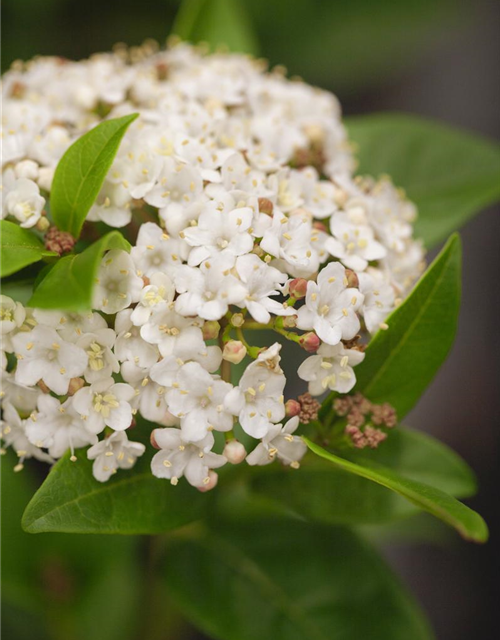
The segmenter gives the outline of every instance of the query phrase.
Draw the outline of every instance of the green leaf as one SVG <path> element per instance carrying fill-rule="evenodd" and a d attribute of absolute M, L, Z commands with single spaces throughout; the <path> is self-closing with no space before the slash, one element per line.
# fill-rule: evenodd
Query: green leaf
<path fill-rule="evenodd" d="M 49 256 L 57 256 L 57 254 L 46 250 L 42 241 L 31 231 L 9 221 L 2 220 L 0 223 L 0 233 L 1 243 L 0 276 L 4 277 L 12 274 L 31 264 L 38 262 L 44 257 Z"/>
<path fill-rule="evenodd" d="M 193 539 L 173 539 L 165 567 L 167 584 L 183 612 L 209 636 L 221 640 L 347 640 L 366 638 L 373 640 L 427 640 L 433 636 L 417 607 L 381 559 L 368 544 L 346 529 L 321 526 L 286 519 L 279 521 L 262 520 L 218 527 L 212 522 L 212 529 Z"/>
<path fill-rule="evenodd" d="M 453 342 L 456 330 L 460 301 L 461 246 L 458 235 L 453 235 L 408 297 L 387 319 L 388 329 L 377 333 L 367 347 L 365 360 L 356 368 L 356 390 L 361 392 L 373 402 L 388 402 L 395 408 L 400 420 L 412 408 L 430 382 L 445 359 Z"/>
<path fill-rule="evenodd" d="M 331 462 L 339 468 L 372 481 L 396 492 L 420 508 L 430 513 L 457 530 L 465 539 L 477 542 L 485 542 L 488 537 L 488 528 L 481 516 L 446 493 L 427 484 L 407 478 L 393 471 L 389 468 L 365 458 L 356 463 L 338 456 L 304 438 L 309 449 L 319 456 Z"/>
<path fill-rule="evenodd" d="M 68 232 L 77 239 L 84 221 L 99 192 L 117 151 L 123 136 L 129 125 L 137 118 L 139 114 L 132 114 L 127 116 L 104 121 L 81 137 L 69 147 L 61 159 L 56 169 L 52 185 L 50 201 L 51 213 L 54 221 L 58 228 Z"/>
<path fill-rule="evenodd" d="M 131 470 L 121 470 L 106 483 L 99 482 L 92 477 L 92 462 L 87 460 L 85 450 L 77 452 L 77 462 L 71 462 L 68 454 L 58 461 L 25 510 L 22 522 L 24 530 L 30 533 L 56 531 L 68 533 L 141 534 L 159 533 L 184 525 L 197 519 L 202 515 L 210 497 L 199 492 L 184 481 L 174 488 L 167 480 L 155 478 L 151 473 L 150 464 L 151 456 L 146 453 Z"/>
<path fill-rule="evenodd" d="M 206 42 L 212 47 L 216 48 L 222 45 L 235 52 L 242 52 L 256 55 L 258 51 L 257 41 L 252 25 L 241 0 L 183 0 L 177 16 L 172 31 L 176 35 L 193 43 Z"/>
<path fill-rule="evenodd" d="M 130 252 L 130 245 L 119 231 L 111 231 L 79 254 L 66 256 L 60 259 L 48 272 L 38 285 L 29 302 L 29 306 L 47 309 L 55 309 L 73 311 L 79 311 L 90 310 L 92 303 L 92 292 L 102 257 L 105 252 L 112 249 L 121 249 Z"/>
<path fill-rule="evenodd" d="M 345 119 L 349 134 L 358 147 L 359 173 L 377 176 L 386 173 L 391 176 L 395 184 L 404 188 L 410 199 L 416 203 L 419 215 L 415 227 L 415 235 L 422 238 L 428 248 L 434 246 L 460 227 L 481 210 L 500 199 L 500 147 L 480 137 L 422 118 L 400 114 L 376 114 Z"/>
<path fill-rule="evenodd" d="M 331 465 L 328 461 L 310 455 L 305 457 L 299 471 L 284 469 L 279 465 L 270 465 L 246 470 L 245 477 L 241 477 L 242 470 L 238 469 L 240 483 L 230 483 L 224 476 L 219 483 L 216 496 L 217 506 L 221 516 L 232 519 L 252 518 L 264 511 L 270 514 L 291 514 L 302 519 L 332 524 L 367 525 L 380 525 L 417 513 L 417 508 L 399 495 L 362 477 L 350 474 Z M 468 465 L 452 450 L 435 439 L 420 432 L 398 427 L 381 447 L 374 450 L 356 451 L 342 456 L 354 461 L 380 464 L 413 480 L 432 485 L 456 497 L 464 498 L 473 495 L 476 490 L 476 480 Z"/>

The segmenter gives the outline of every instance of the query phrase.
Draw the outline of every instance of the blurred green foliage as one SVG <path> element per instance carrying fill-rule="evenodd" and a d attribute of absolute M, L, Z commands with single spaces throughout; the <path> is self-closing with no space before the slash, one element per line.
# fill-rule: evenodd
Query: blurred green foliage
<path fill-rule="evenodd" d="M 334 89 L 342 96 L 363 92 L 415 67 L 440 41 L 459 36 L 461 28 L 466 26 L 473 5 L 470 0 L 459 3 L 447 0 L 362 0 L 239 0 L 243 14 L 247 14 L 253 24 L 261 55 L 269 59 L 271 65 L 284 64 L 292 74 L 298 74 L 311 83 Z M 135 46 L 148 37 L 163 42 L 172 29 L 180 0 L 109 1 L 105 3 L 97 0 L 3 0 L 3 70 L 15 59 L 27 59 L 38 54 L 49 54 L 75 58 L 85 57 L 96 51 L 109 50 L 118 40 Z M 219 17 L 211 25 L 216 30 L 227 19 L 229 3 L 225 0 L 215 0 L 210 3 L 216 7 Z M 245 39 L 244 49 L 251 50 L 256 47 L 250 28 L 240 30 L 240 37 Z M 181 15 L 177 24 L 179 29 L 185 32 L 187 19 Z M 204 0 L 194 0 L 188 4 L 205 5 Z"/>

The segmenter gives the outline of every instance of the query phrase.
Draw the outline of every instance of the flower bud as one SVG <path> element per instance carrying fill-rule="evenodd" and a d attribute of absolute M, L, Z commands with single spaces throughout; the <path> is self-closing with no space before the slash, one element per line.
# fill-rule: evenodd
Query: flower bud
<path fill-rule="evenodd" d="M 54 175 L 55 169 L 51 167 L 40 167 L 38 174 L 38 184 L 40 188 L 46 191 L 50 191 L 51 189 L 53 179 Z"/>
<path fill-rule="evenodd" d="M 240 313 L 236 313 L 232 315 L 231 320 L 231 324 L 235 327 L 241 327 L 244 323 L 244 316 Z"/>
<path fill-rule="evenodd" d="M 68 389 L 68 394 L 69 396 L 73 396 L 77 391 L 83 387 L 85 383 L 84 379 L 79 377 L 74 377 L 76 378 L 71 378 Z"/>
<path fill-rule="evenodd" d="M 307 290 L 308 281 L 303 278 L 296 278 L 290 282 L 289 287 L 289 291 L 290 295 L 297 299 L 301 299 L 305 297 Z"/>
<path fill-rule="evenodd" d="M 150 441 L 152 446 L 156 449 L 160 449 L 160 448 L 156 441 L 155 436 L 155 431 L 157 430 L 153 430 L 150 435 Z"/>
<path fill-rule="evenodd" d="M 202 328 L 203 334 L 203 340 L 210 340 L 217 339 L 220 331 L 220 326 L 219 322 L 215 321 L 205 321 Z"/>
<path fill-rule="evenodd" d="M 301 411 L 301 405 L 297 400 L 293 399 L 289 399 L 285 404 L 285 408 L 286 416 L 290 418 L 299 415 Z"/>
<path fill-rule="evenodd" d="M 24 160 L 17 163 L 15 167 L 16 178 L 24 178 L 32 180 L 37 180 L 39 168 L 37 163 L 32 160 Z"/>
<path fill-rule="evenodd" d="M 345 268 L 345 274 L 347 281 L 347 286 L 353 288 L 359 288 L 359 280 L 357 275 L 353 270 Z"/>
<path fill-rule="evenodd" d="M 320 231 L 326 233 L 328 233 L 328 230 L 325 224 L 319 221 L 314 221 L 312 226 L 315 230 Z"/>
<path fill-rule="evenodd" d="M 50 222 L 42 213 L 42 217 L 37 221 L 36 225 L 36 229 L 42 233 L 46 232 L 47 230 L 50 226 Z"/>
<path fill-rule="evenodd" d="M 227 442 L 222 453 L 223 456 L 227 459 L 229 463 L 234 464 L 238 464 L 242 462 L 246 457 L 246 450 L 243 444 L 236 440 L 232 440 Z"/>
<path fill-rule="evenodd" d="M 241 341 L 231 340 L 225 344 L 223 352 L 223 359 L 231 363 L 236 364 L 240 363 L 243 360 L 247 353 L 247 350 L 245 346 Z"/>
<path fill-rule="evenodd" d="M 300 346 L 310 353 L 315 353 L 318 349 L 321 344 L 321 341 L 317 335 L 313 332 L 310 332 L 305 334 L 300 338 L 299 342 Z"/>
<path fill-rule="evenodd" d="M 268 199 L 263 197 L 259 197 L 258 200 L 259 210 L 260 212 L 268 215 L 272 215 L 274 206 L 272 202 Z"/>
<path fill-rule="evenodd" d="M 76 242 L 75 238 L 70 233 L 60 230 L 56 227 L 53 226 L 48 229 L 44 239 L 44 243 L 47 250 L 56 252 L 60 255 L 70 252 L 73 248 Z"/>
<path fill-rule="evenodd" d="M 212 490 L 217 485 L 218 481 L 218 474 L 212 470 L 210 470 L 207 477 L 204 479 L 204 483 L 201 487 L 197 487 L 200 492 L 206 492 Z"/>

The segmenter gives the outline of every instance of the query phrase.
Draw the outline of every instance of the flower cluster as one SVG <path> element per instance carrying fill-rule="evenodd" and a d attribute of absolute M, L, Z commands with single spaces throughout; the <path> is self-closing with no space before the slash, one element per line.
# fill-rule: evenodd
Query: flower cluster
<path fill-rule="evenodd" d="M 28 308 L 2 295 L 0 321 L 4 362 L 2 378 L 3 441 L 19 455 L 19 467 L 29 456 L 51 462 L 70 450 L 87 446 L 96 479 L 105 481 L 120 468 L 131 468 L 146 446 L 128 439 L 138 414 L 158 426 L 151 432 L 151 442 L 158 450 L 150 463 L 153 474 L 176 484 L 181 477 L 204 491 L 217 483 L 216 469 L 228 462 L 261 465 L 277 460 L 296 469 L 307 448 L 295 429 L 314 418 L 318 403 L 312 398 L 331 390 L 346 395 L 355 385 L 355 367 L 365 358 L 359 337 L 387 328 L 386 317 L 409 291 L 423 268 L 423 249 L 411 236 L 415 208 L 389 180 L 354 177 L 355 166 L 335 96 L 275 73 L 265 73 L 261 63 L 240 55 L 206 55 L 184 44 L 162 52 L 149 45 L 129 52 L 122 49 L 77 63 L 49 57 L 15 65 L 4 77 L 3 217 L 44 234 L 47 245 L 61 253 L 72 249 L 74 241 L 59 234 L 49 221 L 51 183 L 57 163 L 70 144 L 104 117 L 140 113 L 126 134 L 85 226 L 97 221 L 120 229 L 134 243 L 130 253 L 116 249 L 105 253 L 95 285 L 93 310 L 84 315 Z M 291 340 L 305 357 L 297 373 L 308 385 L 308 394 L 286 402 L 286 378 L 280 363 L 281 338 Z M 262 350 L 251 345 L 249 335 L 260 327 L 276 332 L 277 341 Z M 237 385 L 231 378 L 231 364 L 248 363 Z M 239 432 L 255 445 L 249 455 L 234 434 Z"/>

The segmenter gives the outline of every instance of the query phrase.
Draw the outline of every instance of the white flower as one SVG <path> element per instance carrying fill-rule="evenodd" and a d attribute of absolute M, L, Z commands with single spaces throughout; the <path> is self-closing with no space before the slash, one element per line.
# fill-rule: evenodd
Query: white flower
<path fill-rule="evenodd" d="M 132 217 L 131 208 L 131 197 L 129 193 L 121 183 L 117 184 L 107 181 L 106 180 L 94 204 L 91 208 L 87 216 L 87 221 L 102 221 L 112 227 L 123 227 L 130 223 Z"/>
<path fill-rule="evenodd" d="M 75 409 L 71 397 L 62 404 L 55 398 L 43 393 L 38 400 L 38 412 L 32 414 L 26 424 L 26 434 L 30 442 L 39 447 L 47 448 L 50 455 L 55 458 L 60 458 L 69 448 L 73 455 L 74 449 L 97 442 L 97 436 L 86 429 L 85 423 Z"/>
<path fill-rule="evenodd" d="M 56 330 L 64 340 L 75 343 L 84 333 L 94 333 L 99 330 L 107 328 L 106 320 L 98 313 L 94 312 L 90 312 L 81 314 L 41 309 L 33 309 L 33 318 L 40 324 L 48 326 Z"/>
<path fill-rule="evenodd" d="M 273 216 L 272 226 L 266 231 L 260 244 L 261 248 L 272 256 L 279 259 L 276 265 L 294 277 L 311 277 L 317 270 L 319 266 L 319 257 L 312 240 L 315 236 L 313 232 L 311 216 L 300 210 L 288 217 L 276 210 Z"/>
<path fill-rule="evenodd" d="M 158 208 L 160 217 L 165 223 L 168 230 L 170 221 L 180 215 L 199 198 L 202 192 L 202 178 L 199 171 L 187 164 L 176 163 L 172 158 L 165 158 L 162 171 L 154 188 L 144 197 L 147 203 Z"/>
<path fill-rule="evenodd" d="M 29 228 L 34 226 L 40 218 L 45 204 L 45 200 L 40 194 L 39 186 L 31 180 L 24 178 L 20 178 L 15 182 L 10 191 L 6 195 L 4 204 L 6 211 L 20 222 L 21 227 Z"/>
<path fill-rule="evenodd" d="M 96 381 L 90 386 L 82 387 L 73 397 L 73 407 L 85 421 L 85 426 L 90 432 L 98 434 L 107 426 L 117 431 L 125 430 L 131 425 L 133 417 L 132 407 L 128 402 L 134 397 L 134 387 L 124 383 L 115 383 L 112 378 Z"/>
<path fill-rule="evenodd" d="M 247 463 L 251 465 L 265 465 L 271 463 L 277 458 L 284 464 L 296 469 L 300 467 L 300 461 L 308 449 L 301 437 L 292 435 L 299 425 L 299 417 L 297 416 L 287 421 L 286 425 L 278 424 L 272 425 L 266 435 L 253 451 L 246 456 Z"/>
<path fill-rule="evenodd" d="M 32 160 L 24 160 L 19 162 L 15 166 L 15 171 L 16 177 L 20 179 L 23 178 L 36 181 L 38 177 L 39 173 L 39 165 Z"/>
<path fill-rule="evenodd" d="M 148 344 L 140 335 L 140 328 L 133 325 L 131 319 L 132 309 L 125 309 L 117 314 L 115 320 L 115 330 L 117 334 L 114 350 L 116 356 L 121 363 L 128 360 L 133 362 L 140 367 L 151 367 L 159 359 L 159 353 L 157 347 L 152 344 Z"/>
<path fill-rule="evenodd" d="M 88 364 L 88 357 L 84 350 L 71 343 L 64 341 L 54 329 L 38 324 L 31 332 L 20 332 L 12 340 L 17 359 L 17 365 L 15 377 L 16 381 L 21 384 L 31 386 L 42 380 L 55 394 L 62 395 L 67 393 L 70 380 L 83 374 Z"/>
<path fill-rule="evenodd" d="M 356 313 L 363 303 L 363 296 L 356 288 L 347 288 L 347 281 L 344 267 L 339 263 L 331 263 L 319 273 L 316 283 L 311 280 L 308 284 L 305 305 L 297 310 L 297 325 L 300 329 L 309 330 L 314 329 L 321 340 L 331 345 L 338 344 L 342 338 L 348 340 L 354 338 L 360 327 L 359 319 Z"/>
<path fill-rule="evenodd" d="M 211 452 L 214 442 L 213 434 L 209 433 L 201 440 L 195 443 L 187 443 L 182 437 L 181 430 L 173 428 L 155 429 L 152 434 L 156 444 L 161 450 L 153 456 L 151 463 L 151 469 L 154 476 L 169 479 L 174 486 L 178 483 L 178 479 L 184 476 L 193 487 L 201 487 L 209 483 L 209 470 L 223 466 L 226 462 L 226 457 Z"/>
<path fill-rule="evenodd" d="M 99 329 L 93 333 L 87 333 L 81 336 L 76 343 L 77 346 L 84 350 L 88 357 L 88 365 L 83 374 L 87 382 L 92 383 L 109 377 L 113 373 L 118 373 L 119 369 L 119 364 L 115 355 L 112 351 L 116 336 L 115 332 L 108 327 L 103 329 Z"/>
<path fill-rule="evenodd" d="M 234 262 L 234 257 L 221 254 L 212 260 L 206 261 L 198 268 L 183 265 L 178 269 L 175 279 L 176 289 L 180 294 L 175 303 L 175 308 L 178 313 L 185 316 L 193 316 L 198 315 L 205 320 L 219 320 L 228 310 L 228 305 L 233 304 L 241 306 L 246 294 L 244 286 L 231 272 Z"/>
<path fill-rule="evenodd" d="M 309 382 L 309 394 L 317 396 L 323 394 L 327 389 L 341 393 L 347 393 L 354 387 L 356 380 L 354 372 L 352 367 L 363 361 L 365 354 L 357 350 L 344 348 L 342 343 L 333 346 L 326 344 L 322 344 L 315 355 L 306 358 L 297 371 L 299 378 Z"/>
<path fill-rule="evenodd" d="M 244 305 L 256 321 L 265 324 L 271 320 L 271 313 L 278 315 L 292 315 L 296 312 L 292 309 L 286 308 L 276 300 L 271 299 L 270 296 L 279 295 L 279 286 L 286 282 L 287 276 L 278 270 L 268 265 L 257 256 L 253 254 L 238 257 L 235 268 L 247 291 L 244 301 Z"/>
<path fill-rule="evenodd" d="M 230 431 L 233 426 L 233 415 L 224 408 L 224 399 L 233 387 L 230 383 L 216 379 L 199 364 L 195 362 L 190 362 L 180 367 L 173 388 L 167 392 L 167 402 L 170 412 L 181 419 L 181 429 L 183 439 L 188 442 L 195 442 L 201 440 L 212 429 L 219 431 Z"/>
<path fill-rule="evenodd" d="M 149 376 L 149 370 L 144 368 L 139 367 L 130 361 L 125 361 L 121 367 L 121 373 L 124 380 L 134 388 L 134 397 L 129 401 L 134 411 L 139 411 L 143 418 L 152 422 L 166 426 L 170 426 L 178 424 L 179 420 L 170 414 L 166 401 L 166 387 L 151 380 Z"/>
<path fill-rule="evenodd" d="M 9 373 L 3 370 L 0 373 L 0 398 L 3 402 L 7 402 L 11 404 L 19 411 L 25 415 L 28 414 L 36 408 L 37 400 L 40 394 L 42 393 L 38 386 L 34 387 L 19 384 L 15 380 L 15 373 Z"/>
<path fill-rule="evenodd" d="M 94 461 L 92 469 L 94 477 L 100 482 L 106 482 L 119 468 L 130 469 L 135 463 L 138 457 L 142 456 L 146 448 L 142 443 L 129 441 L 125 432 L 120 431 L 114 433 L 91 447 L 87 451 L 87 458 Z"/>
<path fill-rule="evenodd" d="M 261 438 L 267 434 L 271 428 L 272 424 L 283 419 L 285 411 L 283 392 L 286 382 L 285 375 L 274 371 L 266 360 L 262 361 L 257 360 L 248 366 L 240 379 L 239 386 L 232 389 L 227 395 L 224 403 L 227 410 L 238 417 L 244 431 L 255 438 Z"/>
<path fill-rule="evenodd" d="M 169 275 L 173 277 L 177 267 L 186 259 L 190 249 L 184 240 L 172 238 L 156 224 L 151 222 L 141 225 L 135 246 L 131 249 L 131 256 L 138 271 L 143 275 L 149 278 L 157 272 L 161 272 Z"/>
<path fill-rule="evenodd" d="M 366 272 L 358 274 L 359 284 L 359 288 L 364 297 L 363 305 L 360 310 L 363 315 L 367 330 L 371 333 L 376 332 L 385 319 L 395 307 L 395 294 L 393 286 L 389 283 L 382 272 L 373 268 L 369 268 Z"/>
<path fill-rule="evenodd" d="M 143 198 L 152 190 L 162 169 L 163 164 L 163 160 L 160 156 L 155 155 L 138 141 L 131 141 L 127 137 L 120 147 L 120 152 L 113 164 L 107 178 L 108 181 L 115 184 L 121 184 L 132 198 L 138 199 Z"/>
<path fill-rule="evenodd" d="M 131 315 L 131 319 L 134 325 L 139 326 L 144 325 L 149 319 L 152 314 L 160 312 L 173 306 L 172 302 L 175 294 L 175 289 L 171 279 L 165 274 L 158 272 L 151 276 L 149 285 L 145 286 L 141 293 L 138 305 L 136 306 Z"/>
<path fill-rule="evenodd" d="M 341 260 L 345 266 L 358 271 L 363 271 L 367 266 L 369 262 L 385 258 L 387 251 L 374 237 L 374 233 L 368 222 L 363 203 L 354 200 L 346 205 L 346 210 L 334 213 L 330 220 L 330 227 L 333 237 L 328 240 L 325 246 L 330 253 Z"/>
<path fill-rule="evenodd" d="M 240 256 L 250 252 L 253 247 L 254 242 L 250 232 L 254 212 L 250 207 L 240 206 L 229 193 L 219 194 L 219 201 L 214 200 L 208 203 L 200 215 L 196 226 L 187 227 L 182 233 L 188 244 L 193 247 L 188 258 L 188 265 L 193 266 L 199 265 L 203 261 L 223 251 L 233 256 Z"/>
<path fill-rule="evenodd" d="M 137 302 L 144 284 L 141 278 L 136 275 L 132 258 L 123 250 L 111 250 L 106 253 L 101 263 L 94 292 L 94 308 L 109 314 L 115 313 L 127 307 L 133 302 Z"/>
<path fill-rule="evenodd" d="M 29 441 L 25 433 L 26 425 L 26 420 L 22 420 L 18 412 L 14 406 L 8 402 L 4 401 L 2 405 L 2 420 L 0 420 L 0 437 L 6 447 L 12 447 L 19 459 L 19 467 L 15 468 L 20 470 L 25 459 L 33 457 L 39 460 L 50 463 L 54 462 L 53 458 Z"/>
<path fill-rule="evenodd" d="M 26 315 L 25 310 L 21 303 L 16 302 L 9 297 L 4 295 L 0 295 L 0 332 L 2 347 L 3 350 L 10 352 L 12 351 L 12 347 L 11 338 L 19 328 L 23 325 Z"/>

